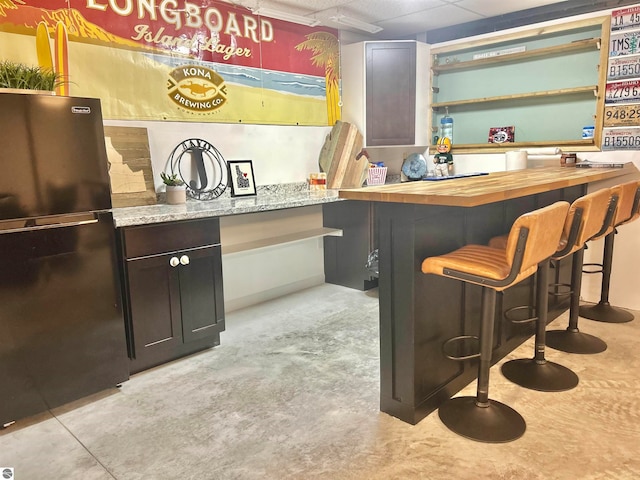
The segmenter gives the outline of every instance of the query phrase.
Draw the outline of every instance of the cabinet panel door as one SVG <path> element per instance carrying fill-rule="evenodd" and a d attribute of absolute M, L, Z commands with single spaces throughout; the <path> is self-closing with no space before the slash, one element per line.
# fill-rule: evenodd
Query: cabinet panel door
<path fill-rule="evenodd" d="M 134 347 L 133 358 L 145 364 L 153 363 L 150 359 L 157 358 L 159 364 L 162 359 L 173 357 L 173 352 L 182 344 L 182 337 L 180 317 L 180 307 L 178 267 L 172 267 L 169 262 L 176 254 L 166 254 L 127 262 L 128 274 L 129 297 L 133 332 L 133 343 Z"/>
<path fill-rule="evenodd" d="M 416 140 L 415 136 L 416 104 L 416 42 L 374 42 L 366 44 L 366 144 L 372 146 L 397 145 L 413 145 Z"/>
<path fill-rule="evenodd" d="M 218 334 L 224 330 L 224 311 L 222 279 L 221 254 L 220 245 L 180 252 L 181 263 L 185 262 L 184 257 L 188 257 L 188 263 L 180 265 L 177 269 L 179 274 L 182 324 L 182 333 L 185 343 Z"/>

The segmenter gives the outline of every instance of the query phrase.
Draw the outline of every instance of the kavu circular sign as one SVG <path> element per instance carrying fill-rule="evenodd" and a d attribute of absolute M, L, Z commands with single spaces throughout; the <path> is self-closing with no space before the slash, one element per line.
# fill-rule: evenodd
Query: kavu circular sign
<path fill-rule="evenodd" d="M 176 174 L 185 182 L 188 196 L 200 200 L 209 200 L 219 197 L 227 188 L 229 179 L 226 161 L 215 147 L 207 141 L 197 138 L 193 138 L 184 141 L 177 145 L 171 153 L 168 160 L 168 164 L 171 174 Z"/>
<path fill-rule="evenodd" d="M 214 71 L 206 67 L 193 65 L 184 65 L 169 72 L 168 89 L 168 94 L 171 100 L 178 106 L 190 111 L 200 113 L 209 113 L 221 107 L 227 101 L 227 87 L 224 79 Z"/>

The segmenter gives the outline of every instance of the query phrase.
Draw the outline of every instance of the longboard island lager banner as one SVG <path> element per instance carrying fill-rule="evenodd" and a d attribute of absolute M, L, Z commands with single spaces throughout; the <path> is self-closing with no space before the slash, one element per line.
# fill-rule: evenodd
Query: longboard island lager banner
<path fill-rule="evenodd" d="M 323 27 L 308 27 L 255 15 L 251 10 L 218 1 L 207 0 L 0 0 L 0 58 L 53 68 L 66 80 L 60 94 L 101 98 L 104 118 L 116 119 L 165 120 L 300 125 L 332 125 L 340 118 L 339 97 L 339 48 L 336 30 Z"/>

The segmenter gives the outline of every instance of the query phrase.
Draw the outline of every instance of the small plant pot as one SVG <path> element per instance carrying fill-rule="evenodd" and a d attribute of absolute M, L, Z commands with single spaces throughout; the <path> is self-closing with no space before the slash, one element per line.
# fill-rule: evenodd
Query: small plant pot
<path fill-rule="evenodd" d="M 186 204 L 186 187 L 183 185 L 179 186 L 166 186 L 166 198 L 167 204 L 175 205 L 182 204 Z"/>

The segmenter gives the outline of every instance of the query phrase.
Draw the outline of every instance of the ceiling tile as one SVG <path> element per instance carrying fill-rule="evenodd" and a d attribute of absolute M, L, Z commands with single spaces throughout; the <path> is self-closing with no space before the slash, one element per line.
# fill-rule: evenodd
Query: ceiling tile
<path fill-rule="evenodd" d="M 528 9 L 563 2 L 556 0 L 521 0 L 508 2 L 503 0 L 460 0 L 456 5 L 480 15 L 483 17 L 489 17 L 507 14 L 516 11 Z"/>
<path fill-rule="evenodd" d="M 430 30 L 437 30 L 452 26 L 539 7 L 563 3 L 575 5 L 580 0 L 427 0 L 225 0 L 230 3 L 251 8 L 263 6 L 302 15 L 312 16 L 322 21 L 324 25 L 336 28 L 341 27 L 328 19 L 332 16 L 339 13 L 385 28 L 374 38 L 406 38 Z M 626 0 L 616 0 L 625 4 L 632 3 Z"/>
<path fill-rule="evenodd" d="M 386 29 L 393 29 L 394 33 L 397 29 L 406 28 L 406 34 L 421 32 L 436 28 L 440 28 L 481 19 L 480 15 L 458 7 L 454 4 L 449 4 L 413 14 L 409 16 L 399 17 L 384 21 L 375 22 L 376 24 Z"/>
<path fill-rule="evenodd" d="M 427 11 L 428 10 L 446 5 L 446 2 L 442 0 L 406 0 L 391 2 L 387 0 L 355 0 L 347 3 L 340 7 L 341 13 L 351 16 L 355 16 L 366 21 L 384 21 L 391 20 L 408 15 Z"/>

